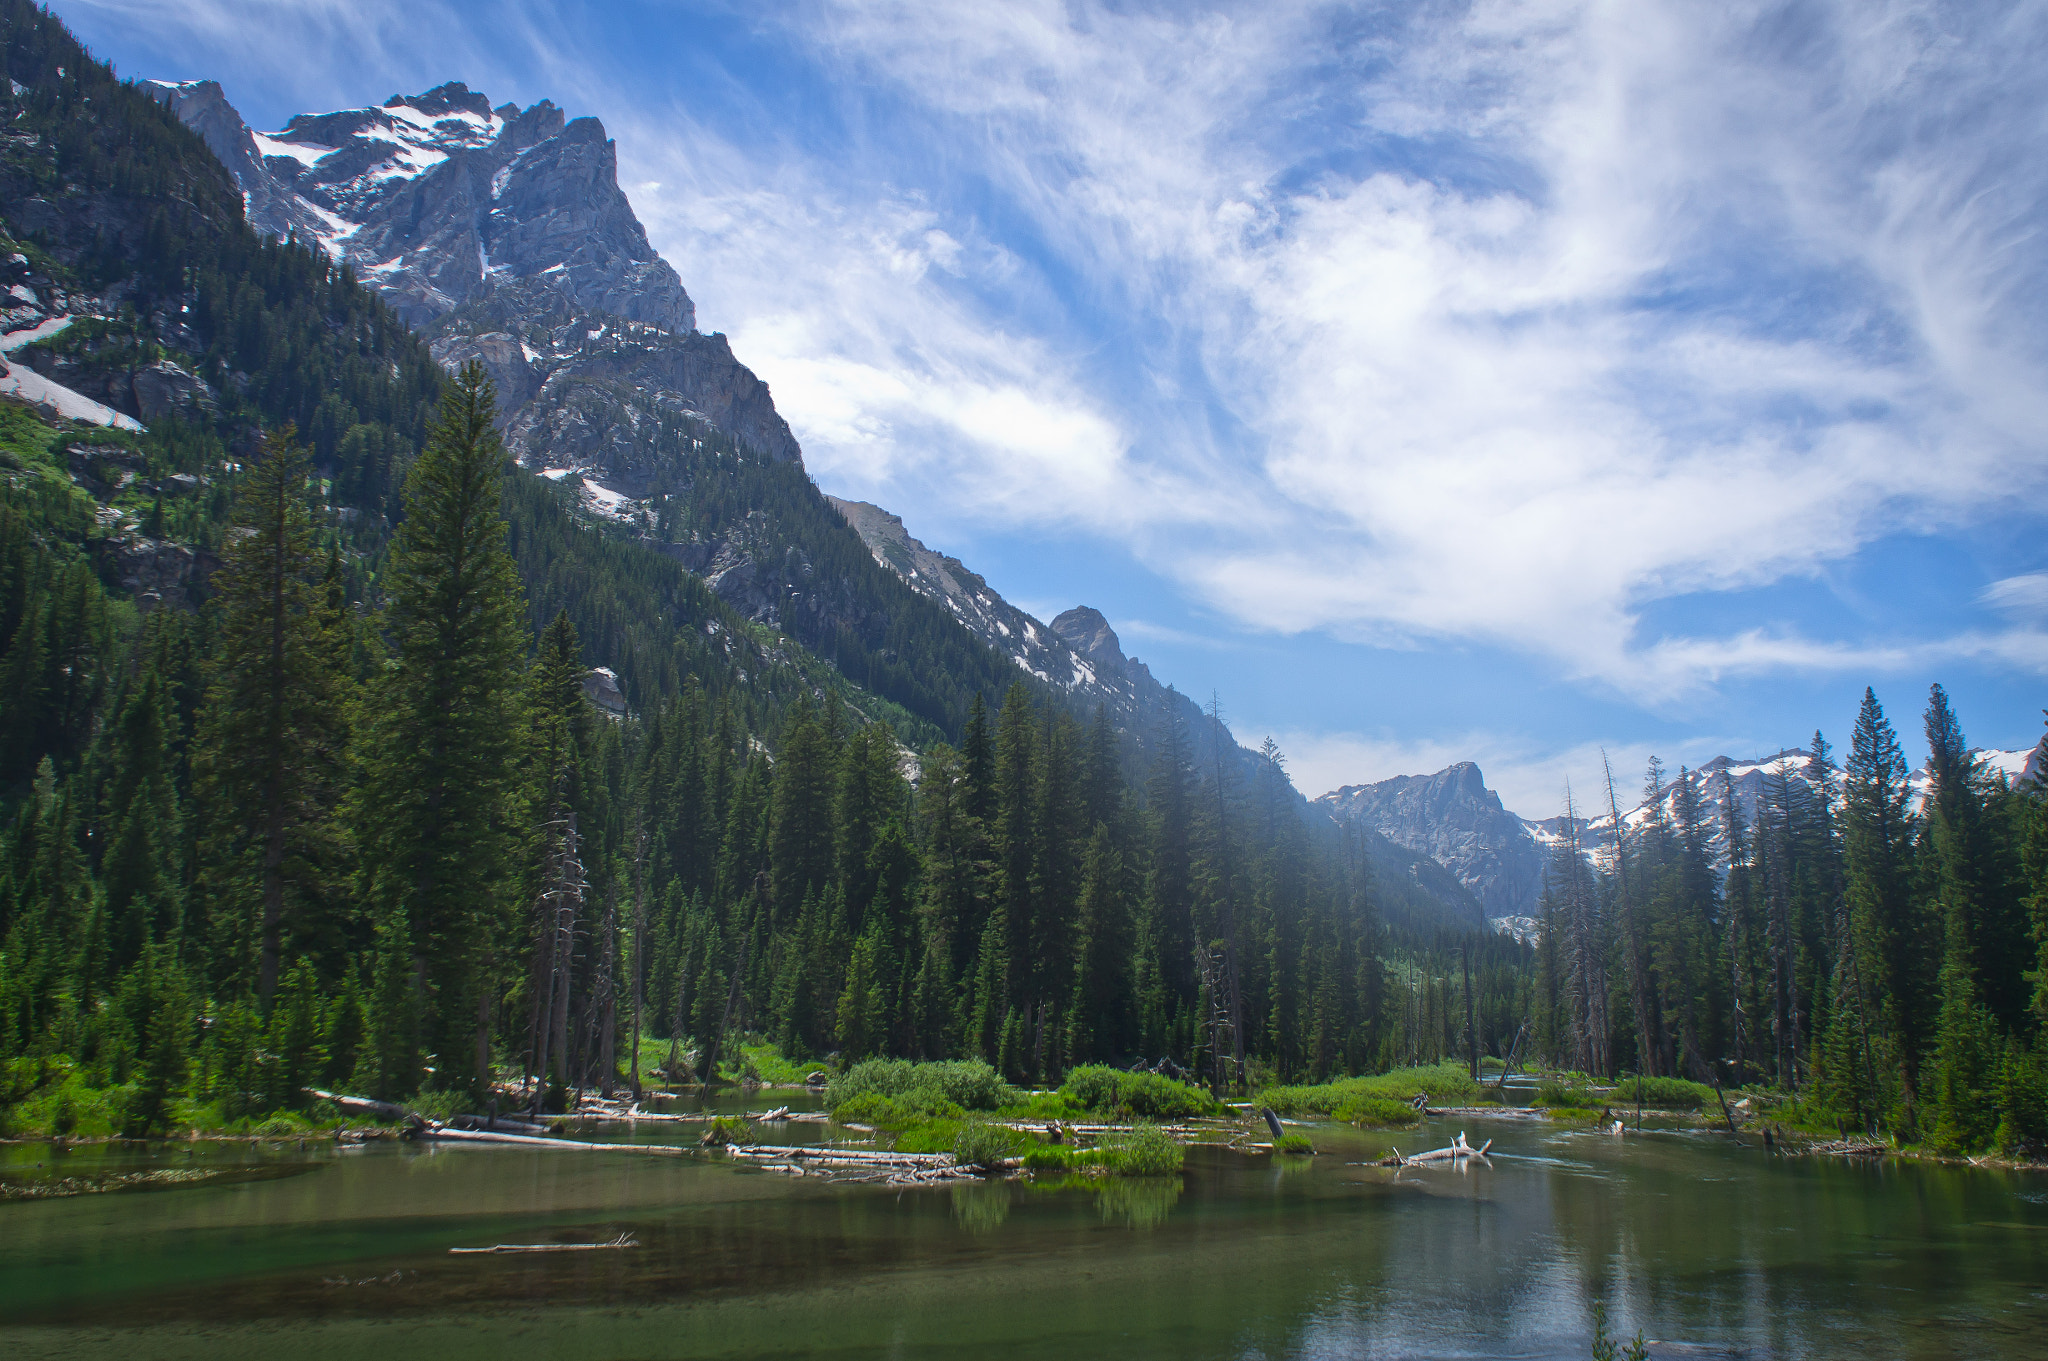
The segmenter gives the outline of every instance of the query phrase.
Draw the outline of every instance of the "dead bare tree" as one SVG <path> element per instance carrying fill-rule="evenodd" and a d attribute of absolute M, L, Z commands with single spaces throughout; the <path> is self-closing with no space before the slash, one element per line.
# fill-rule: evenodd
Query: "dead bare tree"
<path fill-rule="evenodd" d="M 543 889 L 537 904 L 538 931 L 536 977 L 545 976 L 545 986 L 537 989 L 532 1045 L 536 1081 L 532 1107 L 538 1111 L 552 1069 L 560 1086 L 567 1087 L 570 994 L 573 972 L 575 935 L 586 889 L 575 813 L 570 812 L 541 826 L 546 848 Z"/>
<path fill-rule="evenodd" d="M 1603 747 L 1602 760 L 1613 831 L 1613 852 L 1620 896 L 1620 914 L 1624 930 L 1624 946 L 1627 957 L 1630 999 L 1638 1036 L 1638 1067 L 1645 1075 L 1657 1076 L 1658 1056 L 1652 1038 L 1646 970 L 1628 878 L 1624 828 L 1616 799 L 1613 772 Z"/>

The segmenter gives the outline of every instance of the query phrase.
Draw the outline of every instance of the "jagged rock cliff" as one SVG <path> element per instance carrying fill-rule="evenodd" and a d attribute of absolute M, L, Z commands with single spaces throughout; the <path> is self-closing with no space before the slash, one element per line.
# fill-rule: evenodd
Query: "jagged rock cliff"
<path fill-rule="evenodd" d="M 723 336 L 696 333 L 694 305 L 674 271 L 654 250 L 616 179 L 616 150 L 596 118 L 569 119 L 551 103 L 497 107 L 459 81 L 373 108 L 297 116 L 274 135 L 249 130 L 215 81 L 143 84 L 205 139 L 241 187 L 251 223 L 265 233 L 316 242 L 376 290 L 431 342 L 436 359 L 450 367 L 480 360 L 498 384 L 508 444 L 528 467 L 568 467 L 598 491 L 596 508 L 645 497 L 650 480 L 637 433 L 652 419 L 692 418 L 714 425 L 773 461 L 800 461 L 800 449 L 762 382 L 734 357 Z"/>
<path fill-rule="evenodd" d="M 380 291 L 403 318 L 421 328 L 508 281 L 538 280 L 577 311 L 607 314 L 679 334 L 694 328 L 694 307 L 673 269 L 654 251 L 616 180 L 616 150 L 596 118 L 569 119 L 548 100 L 522 110 L 508 103 L 494 110 L 486 97 L 455 81 L 418 96 L 393 96 L 383 107 L 299 115 L 277 134 L 250 131 L 216 82 L 144 83 L 205 139 L 242 188 L 251 225 L 270 235 L 315 240 Z"/>
<path fill-rule="evenodd" d="M 1371 784 L 1346 786 L 1316 800 L 1340 821 L 1374 828 L 1396 843 L 1432 857 L 1480 900 L 1488 917 L 1529 916 L 1537 910 L 1543 872 L 1543 854 L 1521 819 L 1505 810 L 1497 794 L 1485 786 L 1481 770 L 1472 762 L 1459 762 L 1433 775 L 1397 777 Z"/>

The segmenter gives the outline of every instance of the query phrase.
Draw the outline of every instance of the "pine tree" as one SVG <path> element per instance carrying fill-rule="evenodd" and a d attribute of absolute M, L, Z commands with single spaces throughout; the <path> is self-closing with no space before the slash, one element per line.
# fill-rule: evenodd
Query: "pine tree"
<path fill-rule="evenodd" d="M 202 855 L 207 892 L 215 902 L 256 904 L 256 919 L 230 918 L 236 936 L 257 946 L 254 991 L 267 1011 L 285 961 L 309 941 L 336 948 L 330 883 L 341 852 L 332 813 L 344 778 L 345 711 L 337 666 L 341 604 L 333 598 L 339 566 L 331 560 L 323 582 L 315 586 L 307 454 L 289 426 L 272 434 L 238 494 L 237 528 L 215 580 L 222 608 L 212 676 L 200 722 L 194 762 L 196 794 L 206 817 Z"/>
<path fill-rule="evenodd" d="M 1908 808 L 1908 768 L 1895 734 L 1872 690 L 1866 688 L 1845 770 L 1842 824 L 1851 943 L 1860 975 L 1872 998 L 1884 1051 L 1876 1066 L 1882 1072 L 1895 1072 L 1900 1080 L 1892 1101 L 1900 1130 L 1910 1135 L 1918 1131 L 1921 1062 L 1927 1047 L 1928 934 L 1912 891 L 1912 823 Z"/>
<path fill-rule="evenodd" d="M 111 835 L 102 873 L 107 956 L 102 981 L 127 970 L 153 945 L 175 942 L 181 924 L 182 888 L 180 810 L 172 769 L 172 741 L 163 684 L 153 667 L 144 671 L 122 708 L 110 754 L 114 774 L 105 801 L 104 823 Z"/>
<path fill-rule="evenodd" d="M 509 554 L 499 501 L 504 455 L 496 433 L 493 386 L 481 366 L 472 364 L 448 387 L 427 446 L 406 479 L 406 512 L 389 556 L 387 621 L 396 656 L 370 700 L 357 818 L 368 898 L 387 912 L 403 912 L 420 982 L 427 1044 L 445 1086 L 479 1085 L 488 1078 L 490 1016 L 497 981 L 485 972 L 508 928 L 505 910 L 513 894 L 520 660 L 525 638 L 522 595 Z"/>

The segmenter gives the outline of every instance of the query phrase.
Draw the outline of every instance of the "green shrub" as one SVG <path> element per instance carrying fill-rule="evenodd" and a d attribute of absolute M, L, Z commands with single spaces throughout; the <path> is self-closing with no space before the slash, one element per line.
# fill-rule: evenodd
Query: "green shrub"
<path fill-rule="evenodd" d="M 960 1164 L 991 1170 L 1004 1160 L 1017 1156 L 1024 1151 L 1023 1144 L 1026 1137 L 1007 1127 L 982 1121 L 969 1120 L 958 1125 L 952 1144 L 952 1151 Z"/>
<path fill-rule="evenodd" d="M 1532 1105 L 1543 1107 L 1588 1108 L 1595 1099 L 1588 1084 L 1572 1075 L 1546 1078 L 1539 1083 Z"/>
<path fill-rule="evenodd" d="M 1634 1077 L 1619 1083 L 1607 1101 L 1614 1106 L 1634 1106 L 1638 1104 L 1675 1109 L 1698 1109 L 1715 1100 L 1714 1088 L 1698 1083 L 1670 1077 Z"/>
<path fill-rule="evenodd" d="M 1106 1137 L 1090 1161 L 1098 1163 L 1113 1175 L 1128 1176 L 1159 1176 L 1179 1173 L 1186 1153 L 1184 1147 L 1155 1125 L 1143 1124 L 1131 1132 Z"/>
<path fill-rule="evenodd" d="M 1350 1119 L 1343 1110 L 1362 1107 L 1363 1100 L 1371 1098 L 1402 1105 L 1422 1093 L 1435 1105 L 1470 1104 L 1482 1093 L 1465 1068 L 1450 1063 L 1394 1070 L 1380 1075 L 1338 1079 L 1316 1086 L 1288 1086 L 1267 1088 L 1258 1095 L 1262 1104 L 1285 1116 Z M 1413 1123 L 1406 1119 L 1395 1123 Z"/>
<path fill-rule="evenodd" d="M 1002 1081 L 989 1065 L 978 1060 L 915 1063 L 899 1059 L 868 1059 L 833 1077 L 825 1090 L 825 1106 L 834 1112 L 845 1102 L 868 1092 L 897 1099 L 914 1092 L 929 1091 L 962 1109 L 993 1111 L 1017 1099 L 1017 1092 Z"/>
<path fill-rule="evenodd" d="M 1155 1119 L 1174 1119 L 1217 1114 L 1223 1108 L 1209 1092 L 1148 1072 L 1131 1073 L 1102 1065 L 1087 1065 L 1071 1070 L 1059 1092 L 1082 1110 L 1109 1115 Z"/>
<path fill-rule="evenodd" d="M 967 1112 L 934 1089 L 918 1089 L 898 1097 L 889 1097 L 874 1091 L 865 1091 L 848 1099 L 833 1110 L 832 1117 L 839 1124 L 858 1124 L 895 1132 L 932 1120 L 960 1120 Z"/>
<path fill-rule="evenodd" d="M 1070 1170 L 1085 1165 L 1085 1155 L 1083 1151 L 1057 1145 L 1038 1143 L 1025 1151 L 1022 1158 L 1023 1167 L 1036 1171 L 1059 1170 Z"/>

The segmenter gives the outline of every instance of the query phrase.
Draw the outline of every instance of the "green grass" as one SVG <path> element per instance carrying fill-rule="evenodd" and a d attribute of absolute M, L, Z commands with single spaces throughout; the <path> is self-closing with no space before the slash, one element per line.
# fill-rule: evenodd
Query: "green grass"
<path fill-rule="evenodd" d="M 1547 1106 L 1546 1113 L 1550 1119 L 1567 1122 L 1591 1122 L 1600 1118 L 1600 1111 L 1588 1108 L 1565 1105 Z"/>
<path fill-rule="evenodd" d="M 960 1164 L 992 1170 L 1002 1162 L 1025 1153 L 1032 1142 L 1029 1137 L 1007 1127 L 978 1120 L 968 1120 L 956 1124 L 951 1150 Z"/>
<path fill-rule="evenodd" d="M 1621 1081 L 1607 1099 L 1607 1103 L 1615 1107 L 1637 1105 L 1639 1092 L 1641 1105 L 1674 1109 L 1700 1109 L 1711 1103 L 1717 1104 L 1713 1087 L 1702 1084 L 1669 1077 L 1637 1077 Z"/>
<path fill-rule="evenodd" d="M 1285 1116 L 1342 1120 L 1371 1127 L 1413 1125 L 1422 1118 L 1409 1104 L 1416 1094 L 1426 1094 L 1432 1105 L 1471 1104 L 1482 1093 L 1465 1068 L 1451 1063 L 1394 1070 L 1380 1075 L 1338 1079 L 1325 1084 L 1272 1087 L 1258 1093 L 1257 1102 Z"/>
<path fill-rule="evenodd" d="M 1023 1167 L 1036 1171 L 1062 1171 L 1091 1176 L 1119 1176 L 1140 1177 L 1173 1175 L 1181 1170 L 1186 1148 L 1154 1125 L 1142 1124 L 1130 1132 L 1108 1135 L 1097 1146 L 1086 1148 L 1032 1142 L 1022 1153 Z"/>
<path fill-rule="evenodd" d="M 1595 1098 L 1588 1082 L 1582 1075 L 1568 1074 L 1544 1078 L 1539 1084 L 1531 1103 L 1533 1106 L 1577 1109 L 1590 1107 Z"/>
<path fill-rule="evenodd" d="M 1272 1147 L 1275 1154 L 1312 1154 L 1316 1151 L 1311 1140 L 1307 1136 L 1298 1134 L 1286 1134 L 1275 1140 Z"/>

